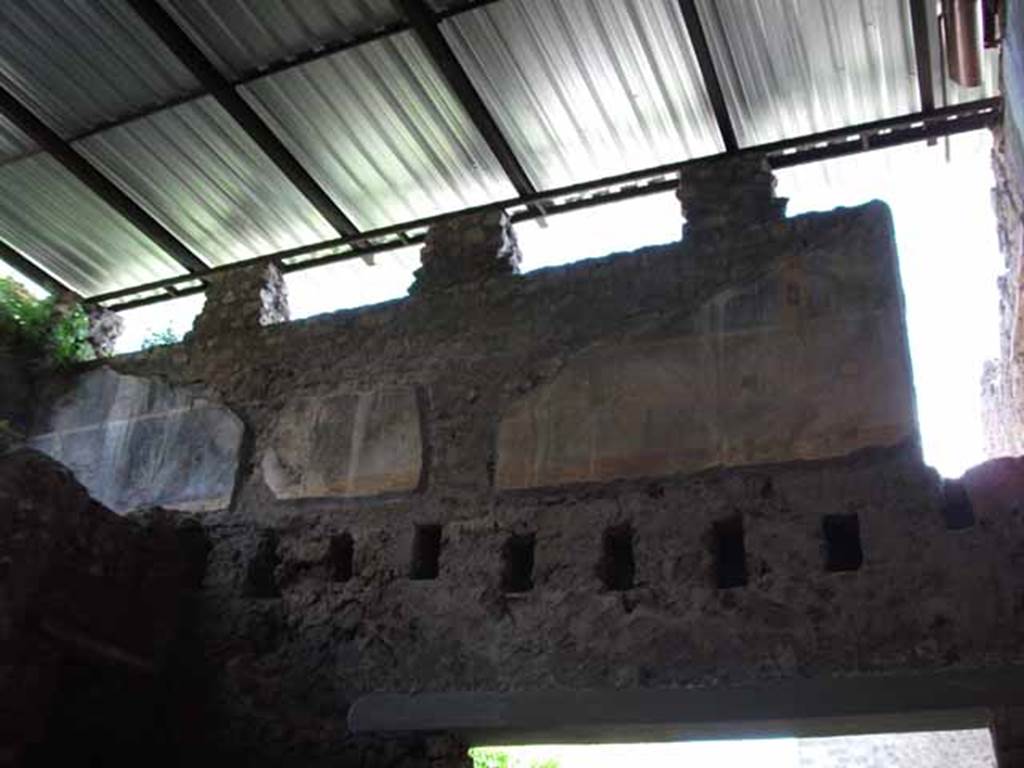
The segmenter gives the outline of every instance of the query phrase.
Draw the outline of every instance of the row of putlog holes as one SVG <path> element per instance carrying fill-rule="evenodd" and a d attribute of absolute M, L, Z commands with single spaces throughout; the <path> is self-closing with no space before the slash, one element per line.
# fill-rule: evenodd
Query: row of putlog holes
<path fill-rule="evenodd" d="M 711 540 L 716 582 L 719 588 L 743 587 L 748 581 L 747 563 L 742 516 L 738 515 L 713 523 Z M 629 523 L 608 527 L 603 534 L 601 552 L 596 571 L 603 586 L 609 591 L 625 591 L 635 587 L 634 530 Z M 863 558 L 857 514 L 825 515 L 823 522 L 827 571 L 856 571 L 862 566 Z M 510 535 L 503 544 L 501 554 L 501 589 L 507 593 L 522 593 L 532 590 L 536 539 L 532 532 Z M 417 525 L 414 534 L 409 573 L 411 580 L 433 580 L 439 576 L 442 551 L 442 525 Z M 331 563 L 337 580 L 344 581 L 352 576 L 353 543 L 347 534 L 343 545 L 332 546 Z"/>
<path fill-rule="evenodd" d="M 713 522 L 710 536 L 716 585 L 722 589 L 746 586 L 749 581 L 743 521 L 741 514 Z M 609 591 L 624 591 L 634 588 L 635 582 L 634 532 L 629 522 L 607 528 L 603 534 L 601 552 L 596 571 L 603 586 Z M 827 514 L 821 519 L 826 572 L 858 571 L 864 562 L 858 514 Z M 533 589 L 535 536 L 532 532 L 509 535 L 502 547 L 501 589 L 507 593 L 523 593 Z M 442 550 L 442 525 L 424 524 L 415 527 L 409 574 L 412 580 L 433 580 L 439 576 Z M 954 530 L 973 527 L 975 520 L 971 503 L 961 483 L 948 480 L 944 488 L 943 516 L 947 529 Z M 354 575 L 354 539 L 349 533 L 342 533 L 331 538 L 326 559 L 328 575 L 332 581 L 346 582 Z M 261 542 L 260 549 L 250 568 L 249 580 L 257 587 L 253 592 L 276 593 L 271 586 L 262 584 L 260 576 L 269 581 L 278 562 L 275 537 Z"/>

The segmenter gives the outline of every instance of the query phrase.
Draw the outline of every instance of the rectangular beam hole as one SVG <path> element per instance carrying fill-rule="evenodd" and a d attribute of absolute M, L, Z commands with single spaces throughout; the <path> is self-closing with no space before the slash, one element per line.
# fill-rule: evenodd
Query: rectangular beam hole
<path fill-rule="evenodd" d="M 336 582 L 346 582 L 351 579 L 353 572 L 354 543 L 352 536 L 348 533 L 343 533 L 331 537 L 329 544 L 327 556 L 327 563 L 330 580 Z"/>
<path fill-rule="evenodd" d="M 506 541 L 502 549 L 502 561 L 503 565 L 501 580 L 502 590 L 507 593 L 521 593 L 530 591 L 533 587 L 533 578 L 535 535 L 531 533 L 510 536 Z"/>
<path fill-rule="evenodd" d="M 279 544 L 279 537 L 277 532 L 273 530 L 266 530 L 260 534 L 253 553 L 246 566 L 246 570 L 244 590 L 246 596 L 261 599 L 267 599 L 279 597 L 280 593 L 277 570 L 282 561 L 278 550 Z"/>
<path fill-rule="evenodd" d="M 598 567 L 598 574 L 605 588 L 611 591 L 625 591 L 634 587 L 635 565 L 633 547 L 633 529 L 628 523 L 608 528 L 604 533 L 602 545 L 602 555 Z"/>
<path fill-rule="evenodd" d="M 713 522 L 713 550 L 717 587 L 723 589 L 744 586 L 748 583 L 743 521 L 742 516 L 737 516 Z"/>
<path fill-rule="evenodd" d="M 414 536 L 410 578 L 417 580 L 430 580 L 438 578 L 441 546 L 442 529 L 440 525 L 431 524 L 427 525 L 417 525 Z"/>
<path fill-rule="evenodd" d="M 863 556 L 860 534 L 859 519 L 857 513 L 826 515 L 823 519 L 823 529 L 826 552 L 826 570 L 831 572 L 856 571 L 862 566 Z"/>

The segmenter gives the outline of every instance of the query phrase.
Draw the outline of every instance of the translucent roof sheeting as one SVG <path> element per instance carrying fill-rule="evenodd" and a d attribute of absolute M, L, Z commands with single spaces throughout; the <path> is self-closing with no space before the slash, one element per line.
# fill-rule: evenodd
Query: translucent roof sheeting
<path fill-rule="evenodd" d="M 211 96 L 90 136 L 76 145 L 90 160 L 208 263 L 215 266 L 336 237 L 335 231 Z"/>
<path fill-rule="evenodd" d="M 390 0 L 233 0 L 159 0 L 162 4 L 224 73 L 235 76 L 326 45 L 350 40 L 396 23 L 401 19 Z"/>
<path fill-rule="evenodd" d="M 199 88 L 197 82 L 122 0 L 92 0 L 72 2 L 65 0 L 13 0 L 0 3 L 0 85 L 8 89 L 53 129 L 65 137 Z"/>
<path fill-rule="evenodd" d="M 408 32 L 346 51 L 257 80 L 241 91 L 316 179 L 360 228 L 373 228 L 516 196 L 496 159 L 416 39 Z"/>
<path fill-rule="evenodd" d="M 86 296 L 183 274 L 184 270 L 49 156 L 40 154 L 0 167 L 0 238 L 78 292 Z"/>
<path fill-rule="evenodd" d="M 73 175 L 34 142 L 49 143 L 8 99 L 0 112 L 0 239 L 87 297 L 184 273 L 143 231 L 156 221 L 211 267 L 303 247 L 303 254 L 324 253 L 338 234 L 321 215 L 325 194 L 362 231 L 407 223 L 518 196 L 504 168 L 522 167 L 534 187 L 542 191 L 724 152 L 724 145 L 678 0 L 425 0 L 455 60 L 433 36 L 404 19 L 396 0 L 149 0 L 165 10 L 144 22 L 128 0 L 0 0 L 0 88 L 69 143 L 133 202 L 114 211 L 100 198 L 110 189 L 86 168 Z M 743 147 L 917 112 L 920 107 L 909 0 L 695 0 L 731 122 Z M 998 93 L 997 52 L 983 51 L 983 86 L 968 90 L 936 78 L 936 102 L 956 104 Z M 223 105 L 205 91 L 221 85 L 216 67 L 267 125 L 260 125 L 247 110 Z M 976 126 L 995 113 L 989 104 L 961 110 Z M 559 199 L 512 202 L 512 209 L 559 204 Z M 584 199 L 596 199 L 617 185 L 604 181 Z M 928 2 L 928 27 L 935 27 L 937 3 Z M 78 161 L 50 145 L 73 168 Z M 287 152 L 267 138 L 268 126 Z"/>
<path fill-rule="evenodd" d="M 920 109 L 909 7 L 904 0 L 696 0 L 740 146 L 749 146 L 913 112 Z"/>
<path fill-rule="evenodd" d="M 723 146 L 676 0 L 506 0 L 456 16 L 441 24 L 444 34 L 537 187 L 549 188 L 719 152 Z"/>

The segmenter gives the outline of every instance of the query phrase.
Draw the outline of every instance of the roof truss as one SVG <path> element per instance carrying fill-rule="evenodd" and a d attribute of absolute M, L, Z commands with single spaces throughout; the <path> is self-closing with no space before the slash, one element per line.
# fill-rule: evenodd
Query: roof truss
<path fill-rule="evenodd" d="M 211 271 L 208 266 L 73 148 L 74 140 L 203 96 L 212 95 L 339 234 L 337 238 L 241 262 L 274 259 L 289 271 L 401 247 L 421 241 L 428 226 L 464 210 L 361 232 L 238 92 L 241 85 L 385 36 L 412 30 L 416 34 L 517 191 L 517 197 L 472 209 L 499 207 L 517 209 L 515 219 L 523 220 L 668 189 L 673 182 L 657 177 L 676 171 L 683 163 L 647 169 L 539 193 L 439 29 L 443 19 L 499 1 L 476 0 L 444 12 L 435 12 L 422 0 L 394 0 L 405 19 L 352 39 L 336 42 L 232 79 L 222 73 L 156 0 L 125 0 L 135 12 L 199 81 L 200 89 L 64 140 L 10 94 L 0 89 L 0 112 L 187 269 L 190 274 L 90 298 L 115 308 L 127 308 L 204 290 L 194 277 Z M 920 113 L 741 150 L 695 0 L 677 0 L 727 155 L 762 151 L 779 167 L 969 130 L 993 124 L 1001 106 L 998 99 L 936 109 L 928 0 L 904 0 L 909 7 L 921 109 Z M 0 258 L 49 288 L 64 290 L 68 287 L 1 242 Z"/>

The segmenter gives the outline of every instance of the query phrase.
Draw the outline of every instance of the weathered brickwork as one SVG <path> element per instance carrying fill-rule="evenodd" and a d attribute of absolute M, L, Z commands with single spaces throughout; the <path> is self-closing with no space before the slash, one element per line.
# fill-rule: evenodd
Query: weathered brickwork
<path fill-rule="evenodd" d="M 745 227 L 753 223 L 783 219 L 788 200 L 774 196 L 775 178 L 764 158 L 727 158 L 690 166 L 681 173 L 677 194 L 686 223 L 684 235 L 692 237 L 704 237 L 724 228 Z"/>
<path fill-rule="evenodd" d="M 417 271 L 412 291 L 417 292 L 442 289 L 455 285 L 477 282 L 498 276 L 518 273 L 521 257 L 515 233 L 511 225 L 511 219 L 505 211 L 496 210 L 465 216 L 435 225 L 429 230 L 421 256 L 422 267 Z"/>
<path fill-rule="evenodd" d="M 203 310 L 196 319 L 191 335 L 193 343 L 201 343 L 264 326 L 287 321 L 289 317 L 286 286 L 280 270 L 273 264 L 262 263 L 222 273 L 215 273 L 207 278 L 209 284 L 206 295 L 207 300 Z"/>
<path fill-rule="evenodd" d="M 1024 200 L 1024 1 L 1010 0 L 1006 5 L 1006 39 L 1002 56 L 1002 83 L 1004 94 L 1003 125 L 995 130 L 992 161 L 995 180 L 993 201 L 998 223 L 1000 249 L 1004 255 L 1006 271 L 999 279 L 1001 330 L 1000 358 L 987 364 L 982 379 L 983 420 L 987 454 L 991 456 L 1024 454 L 1024 317 Z"/>

